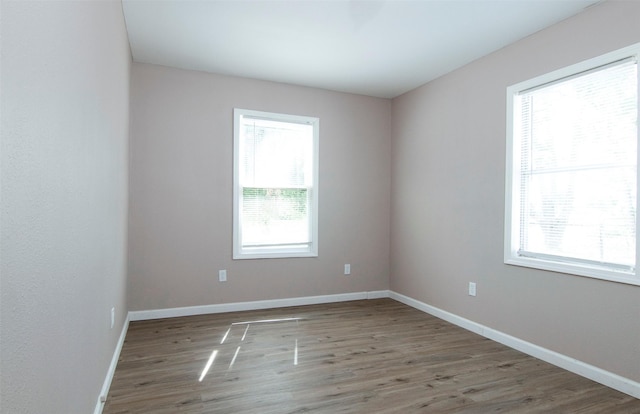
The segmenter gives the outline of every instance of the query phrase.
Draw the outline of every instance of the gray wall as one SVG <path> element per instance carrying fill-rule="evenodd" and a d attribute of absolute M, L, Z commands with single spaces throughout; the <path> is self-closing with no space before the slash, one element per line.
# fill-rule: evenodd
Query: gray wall
<path fill-rule="evenodd" d="M 538 33 L 393 100 L 392 110 L 392 206 L 391 289 L 429 304 L 536 344 L 640 382 L 640 287 L 504 265 L 503 258 L 506 87 L 512 84 L 640 41 L 640 2 L 609 1 Z M 467 296 L 467 283 L 477 282 L 478 297 Z"/>
<path fill-rule="evenodd" d="M 126 307 L 127 166 L 130 55 L 120 2 L 10 2 L 2 1 L 1 179 L 0 294 L 0 411 L 8 413 L 89 413 L 93 411 L 124 322 Z M 110 309 L 116 307 L 116 326 L 110 329 Z"/>
<path fill-rule="evenodd" d="M 134 63 L 132 68 L 130 205 L 129 310 L 143 310 L 379 290 L 388 288 L 389 259 L 390 185 L 390 100 L 353 95 L 267 82 Z M 234 107 L 320 117 L 319 194 L 319 258 L 232 260 L 232 129 Z M 228 282 L 217 282 L 219 269 L 228 269 Z M 352 265 L 351 276 L 342 275 L 345 262 Z"/>

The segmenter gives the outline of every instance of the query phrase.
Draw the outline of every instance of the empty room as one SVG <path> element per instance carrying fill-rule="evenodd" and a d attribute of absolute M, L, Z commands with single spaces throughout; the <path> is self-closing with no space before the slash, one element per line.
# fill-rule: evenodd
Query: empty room
<path fill-rule="evenodd" d="M 361 0 L 212 1 L 149 0 L 35 1 L 2 0 L 0 11 L 1 140 L 0 145 L 0 413 L 101 414 L 166 413 L 640 413 L 640 280 L 637 237 L 640 2 L 631 0 Z"/>

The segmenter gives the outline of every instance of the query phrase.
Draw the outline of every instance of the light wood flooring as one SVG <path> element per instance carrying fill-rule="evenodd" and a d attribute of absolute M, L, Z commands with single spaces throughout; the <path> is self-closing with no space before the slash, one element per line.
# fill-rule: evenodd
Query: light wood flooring
<path fill-rule="evenodd" d="M 640 413 L 639 400 L 521 353 L 390 299 L 381 299 L 253 311 L 131 322 L 103 413 L 108 414 L 156 413 L 260 413 L 494 413 Z"/>

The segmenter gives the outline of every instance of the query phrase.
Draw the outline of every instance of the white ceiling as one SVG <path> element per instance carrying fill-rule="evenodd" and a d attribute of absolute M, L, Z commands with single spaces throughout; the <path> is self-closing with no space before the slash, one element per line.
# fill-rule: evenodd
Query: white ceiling
<path fill-rule="evenodd" d="M 481 57 L 577 13 L 600 0 L 415 0 L 411 1 L 319 0 L 278 1 L 266 0 L 123 0 L 123 8 L 134 61 L 243 77 L 259 79 L 388 98 L 397 96 Z"/>

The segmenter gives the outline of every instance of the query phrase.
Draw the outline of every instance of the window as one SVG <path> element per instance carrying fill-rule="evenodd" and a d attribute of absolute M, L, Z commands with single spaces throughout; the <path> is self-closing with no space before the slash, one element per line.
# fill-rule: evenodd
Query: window
<path fill-rule="evenodd" d="M 509 87 L 507 91 L 507 160 L 505 226 L 505 263 L 640 285 L 640 279 L 636 273 L 637 243 L 637 219 L 638 77 L 637 62 L 640 48 L 639 44 Z"/>
<path fill-rule="evenodd" d="M 319 118 L 234 109 L 234 202 L 233 255 L 234 259 L 293 257 L 306 257 L 317 256 L 318 246 L 318 138 Z"/>

